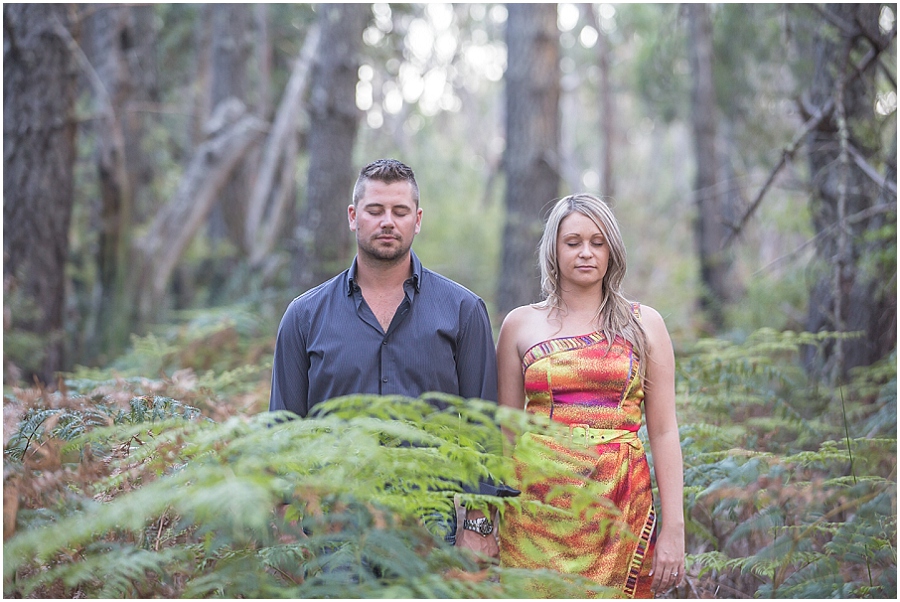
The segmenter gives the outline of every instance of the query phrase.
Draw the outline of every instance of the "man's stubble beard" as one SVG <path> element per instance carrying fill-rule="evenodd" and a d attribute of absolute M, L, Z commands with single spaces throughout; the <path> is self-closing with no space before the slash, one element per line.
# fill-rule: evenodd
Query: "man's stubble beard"
<path fill-rule="evenodd" d="M 402 245 L 396 248 L 379 248 L 367 242 L 362 241 L 357 234 L 357 240 L 359 252 L 364 254 L 371 259 L 388 264 L 395 264 L 404 258 L 410 252 L 412 241 L 406 245 Z"/>

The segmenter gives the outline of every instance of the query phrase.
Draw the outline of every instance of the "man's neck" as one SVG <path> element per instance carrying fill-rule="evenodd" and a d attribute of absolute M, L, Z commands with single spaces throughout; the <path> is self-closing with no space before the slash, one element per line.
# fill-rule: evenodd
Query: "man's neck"
<path fill-rule="evenodd" d="M 402 289 L 404 282 L 412 275 L 411 255 L 408 253 L 396 261 L 390 262 L 374 259 L 360 254 L 357 258 L 356 280 L 361 289 L 371 291 Z"/>

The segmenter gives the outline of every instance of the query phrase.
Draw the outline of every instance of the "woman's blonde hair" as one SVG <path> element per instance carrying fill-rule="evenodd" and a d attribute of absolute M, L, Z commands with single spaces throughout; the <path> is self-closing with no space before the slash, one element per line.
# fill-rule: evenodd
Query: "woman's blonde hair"
<path fill-rule="evenodd" d="M 639 359 L 639 375 L 643 381 L 645 373 L 645 354 L 648 345 L 645 332 L 633 310 L 633 304 L 623 295 L 622 284 L 626 271 L 626 251 L 617 222 L 609 206 L 602 199 L 586 193 L 579 193 L 560 198 L 549 213 L 539 247 L 539 259 L 541 271 L 541 286 L 545 299 L 536 306 L 551 309 L 561 313 L 565 312 L 561 291 L 557 250 L 557 239 L 562 221 L 571 214 L 577 212 L 591 219 L 603 234 L 609 249 L 609 263 L 604 279 L 596 317 L 598 329 L 606 337 L 609 347 L 617 335 L 630 342 L 636 355 Z"/>

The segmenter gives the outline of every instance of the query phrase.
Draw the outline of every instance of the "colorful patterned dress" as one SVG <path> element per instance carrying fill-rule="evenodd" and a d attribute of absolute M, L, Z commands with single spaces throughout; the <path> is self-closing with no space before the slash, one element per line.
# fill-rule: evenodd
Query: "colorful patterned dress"
<path fill-rule="evenodd" d="M 656 535 L 650 472 L 644 449 L 636 434 L 641 424 L 644 394 L 631 344 L 617 336 L 609 351 L 606 339 L 600 332 L 587 335 L 546 340 L 529 349 L 523 359 L 527 412 L 544 415 L 563 426 L 560 434 L 528 433 L 521 439 L 514 453 L 517 482 L 512 484 L 523 491 L 520 500 L 538 500 L 565 510 L 578 503 L 579 495 L 558 495 L 557 485 L 575 486 L 589 495 L 590 505 L 577 514 L 561 514 L 551 508 L 535 508 L 525 504 L 520 512 L 509 508 L 503 516 L 501 527 L 501 566 L 527 568 L 550 568 L 566 574 L 578 574 L 620 591 L 622 597 L 652 597 L 649 574 Z M 562 469 L 558 478 L 547 478 L 549 465 Z"/>

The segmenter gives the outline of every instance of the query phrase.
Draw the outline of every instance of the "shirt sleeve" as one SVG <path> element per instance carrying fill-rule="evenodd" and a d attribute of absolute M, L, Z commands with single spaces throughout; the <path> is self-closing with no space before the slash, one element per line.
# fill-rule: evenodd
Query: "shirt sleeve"
<path fill-rule="evenodd" d="M 302 417 L 306 416 L 308 411 L 309 370 L 310 365 L 303 334 L 300 330 L 296 306 L 292 303 L 284 314 L 278 329 L 274 355 L 269 411 L 288 410 Z"/>
<path fill-rule="evenodd" d="M 472 304 L 467 316 L 463 315 L 458 345 L 457 366 L 457 374 L 460 396 L 466 398 L 477 398 L 497 402 L 497 373 L 496 354 L 489 317 L 484 303 L 480 298 L 476 298 L 476 302 Z"/>
<path fill-rule="evenodd" d="M 461 396 L 468 398 L 476 397 L 489 401 L 497 402 L 497 376 L 496 353 L 488 313 L 482 300 L 478 298 L 465 324 L 460 341 L 457 365 Z M 521 492 L 490 478 L 480 478 L 477 487 L 469 485 L 463 487 L 465 492 L 497 496 L 516 496 Z M 498 436 L 502 436 L 498 427 Z"/>

